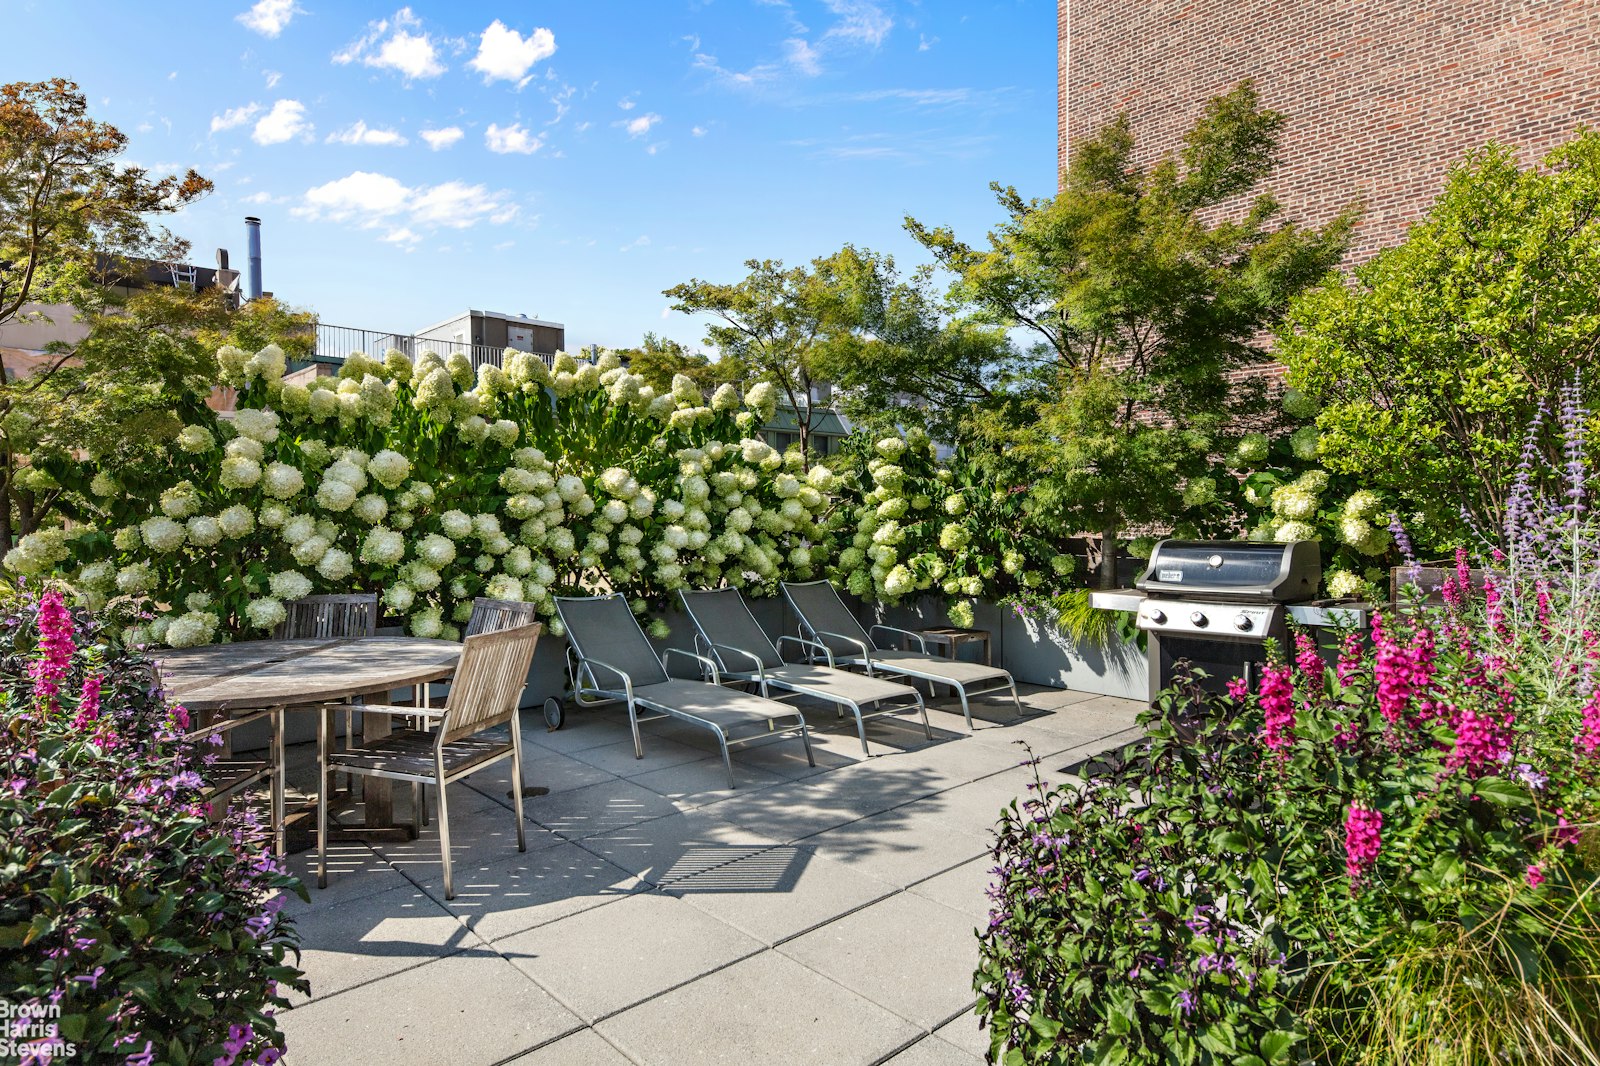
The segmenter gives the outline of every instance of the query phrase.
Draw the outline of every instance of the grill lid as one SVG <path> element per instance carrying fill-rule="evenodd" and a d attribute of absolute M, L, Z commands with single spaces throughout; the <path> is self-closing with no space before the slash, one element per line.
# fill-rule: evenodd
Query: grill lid
<path fill-rule="evenodd" d="M 1261 602 L 1293 603 L 1314 599 L 1321 578 L 1319 542 L 1261 543 L 1245 541 L 1188 541 L 1163 539 L 1152 552 L 1147 570 L 1135 583 L 1135 587 L 1151 595 Z"/>

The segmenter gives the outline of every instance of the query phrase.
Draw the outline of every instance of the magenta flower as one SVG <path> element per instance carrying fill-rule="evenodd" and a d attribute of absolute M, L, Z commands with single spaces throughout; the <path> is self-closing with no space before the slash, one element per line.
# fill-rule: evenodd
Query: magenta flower
<path fill-rule="evenodd" d="M 1279 751 L 1292 743 L 1292 732 L 1295 722 L 1295 712 L 1290 668 L 1286 665 L 1273 665 L 1265 668 L 1262 673 L 1259 690 L 1259 699 L 1264 718 L 1261 742 L 1270 749 Z"/>
<path fill-rule="evenodd" d="M 92 674 L 85 678 L 80 693 L 78 711 L 73 723 L 76 728 L 84 728 L 99 718 L 101 697 L 102 679 L 98 674 Z"/>
<path fill-rule="evenodd" d="M 1352 882 L 1360 883 L 1378 856 L 1381 844 L 1382 814 L 1358 801 L 1348 807 L 1345 822 L 1346 873 Z"/>
<path fill-rule="evenodd" d="M 1536 863 L 1528 866 L 1526 872 L 1526 880 L 1529 888 L 1536 889 L 1545 882 L 1545 878 L 1541 865 Z"/>
<path fill-rule="evenodd" d="M 1596 690 L 1585 703 L 1582 710 L 1582 723 L 1579 731 L 1574 740 L 1577 751 L 1586 756 L 1593 756 L 1600 751 L 1600 690 Z"/>
<path fill-rule="evenodd" d="M 37 615 L 39 657 L 29 665 L 29 675 L 34 681 L 35 697 L 53 707 L 62 681 L 66 676 L 76 649 L 72 617 L 59 591 L 49 590 L 40 598 Z"/>

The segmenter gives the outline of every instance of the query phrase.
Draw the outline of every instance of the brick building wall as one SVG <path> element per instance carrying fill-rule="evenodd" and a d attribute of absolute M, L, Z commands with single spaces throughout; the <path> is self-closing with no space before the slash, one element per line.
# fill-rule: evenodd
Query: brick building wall
<path fill-rule="evenodd" d="M 1293 218 L 1317 225 L 1358 197 L 1366 208 L 1351 253 L 1356 261 L 1397 242 L 1437 195 L 1449 164 L 1491 139 L 1516 146 L 1529 162 L 1573 135 L 1578 125 L 1600 126 L 1600 0 L 1058 0 L 1060 163 L 1064 165 L 1073 139 L 1088 136 L 1122 110 L 1130 113 L 1140 156 L 1154 158 L 1177 147 L 1205 100 L 1227 91 L 1247 76 L 1256 79 L 1264 104 L 1287 114 L 1280 167 L 1269 183 Z"/>

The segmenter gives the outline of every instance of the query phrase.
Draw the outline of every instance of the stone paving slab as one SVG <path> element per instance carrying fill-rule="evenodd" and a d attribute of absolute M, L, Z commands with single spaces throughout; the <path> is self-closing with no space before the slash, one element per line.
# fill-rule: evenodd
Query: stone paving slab
<path fill-rule="evenodd" d="M 918 1027 L 779 953 L 768 951 L 677 989 L 597 1025 L 598 1030 L 645 1066 L 746 1066 L 759 1063 L 864 1065 L 880 1060 L 918 1037 Z"/>
<path fill-rule="evenodd" d="M 650 820 L 604 834 L 584 838 L 582 846 L 651 885 L 664 885 L 737 860 L 775 846 L 779 842 L 703 811 L 690 811 Z"/>
<path fill-rule="evenodd" d="M 467 951 L 287 1011 L 278 1016 L 290 1048 L 286 1061 L 292 1064 L 411 1063 L 491 1064 L 580 1029 L 583 1022 L 502 957 L 489 951 Z"/>
<path fill-rule="evenodd" d="M 804 847 L 780 846 L 669 884 L 664 891 L 768 944 L 776 944 L 824 924 L 894 893 L 897 888 L 844 865 L 821 857 Z"/>
<path fill-rule="evenodd" d="M 320 907 L 297 916 L 296 922 L 303 944 L 299 965 L 311 983 L 311 999 L 319 999 L 466 949 L 485 947 L 482 941 L 424 892 L 410 885 L 333 906 Z M 295 995 L 291 998 L 303 1001 L 306 997 Z"/>
<path fill-rule="evenodd" d="M 592 1029 L 584 1029 L 512 1060 L 513 1066 L 633 1066 L 631 1060 Z"/>
<path fill-rule="evenodd" d="M 808 767 L 797 740 L 734 752 L 738 788 L 731 790 L 705 733 L 664 721 L 645 725 L 646 761 L 634 761 L 625 711 L 609 708 L 570 711 L 566 728 L 550 733 L 530 717 L 522 723 L 529 782 L 554 791 L 525 803 L 530 851 L 516 852 L 506 763 L 450 790 L 458 898 L 444 902 L 436 822 L 406 844 L 336 844 L 330 851 L 330 888 L 285 904 L 305 932 L 315 998 L 283 1015 L 292 1064 L 451 1062 L 466 1066 L 756 1063 L 931 1066 L 981 1062 L 988 1040 L 971 1013 L 975 928 L 985 920 L 989 841 L 1000 810 L 1033 779 L 1012 739 L 1030 738 L 1051 784 L 1070 780 L 1062 767 L 1133 738 L 1139 704 L 1086 694 L 1023 690 L 1031 714 L 1020 719 L 1007 704 L 980 700 L 970 736 L 953 700 L 930 706 L 934 740 L 906 719 L 882 719 L 868 726 L 873 756 L 863 758 L 852 721 L 812 706 L 818 767 Z M 291 871 L 313 877 L 313 854 L 290 857 Z M 669 765 L 649 765 L 652 749 Z"/>
<path fill-rule="evenodd" d="M 982 1066 L 985 1060 L 982 1056 L 976 1056 L 941 1039 L 936 1035 L 929 1035 L 887 1061 L 886 1066 Z"/>
<path fill-rule="evenodd" d="M 581 913 L 496 942 L 495 949 L 586 1021 L 603 1018 L 762 950 L 762 943 L 671 896 L 642 892 L 607 906 Z"/>
<path fill-rule="evenodd" d="M 910 893 L 898 893 L 779 946 L 777 951 L 929 1031 L 971 1007 L 976 998 L 971 986 L 976 947 L 970 923 L 960 913 Z"/>
<path fill-rule="evenodd" d="M 620 899 L 644 888 L 637 877 L 574 843 L 564 843 L 524 854 L 514 853 L 481 863 L 458 866 L 455 872 L 456 899 L 445 901 L 441 871 L 421 881 L 422 889 L 482 939 L 493 941 Z"/>

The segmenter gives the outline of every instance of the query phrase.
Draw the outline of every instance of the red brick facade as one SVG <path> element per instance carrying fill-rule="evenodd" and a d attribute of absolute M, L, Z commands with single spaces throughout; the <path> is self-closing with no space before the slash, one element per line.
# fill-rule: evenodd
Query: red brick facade
<path fill-rule="evenodd" d="M 1058 0 L 1059 62 L 1059 153 L 1063 165 L 1073 138 L 1088 136 L 1120 111 L 1129 111 L 1140 153 L 1150 159 L 1176 147 L 1206 99 L 1229 90 L 1245 77 L 1255 78 L 1265 104 L 1288 115 L 1280 168 L 1269 184 L 1294 218 L 1318 224 L 1355 198 L 1366 208 L 1352 254 L 1357 260 L 1398 241 L 1438 194 L 1448 164 L 1491 139 L 1516 146 L 1529 162 L 1570 137 L 1579 125 L 1600 126 L 1600 0 Z"/>

